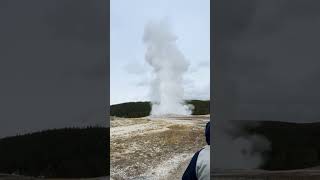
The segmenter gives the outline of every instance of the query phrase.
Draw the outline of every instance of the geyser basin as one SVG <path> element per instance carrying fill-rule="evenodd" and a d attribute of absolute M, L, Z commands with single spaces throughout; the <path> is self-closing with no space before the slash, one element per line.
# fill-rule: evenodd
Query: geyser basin
<path fill-rule="evenodd" d="M 186 72 L 187 72 L 189 65 L 184 56 L 178 48 L 176 44 L 177 37 L 172 33 L 168 21 L 163 20 L 159 22 L 149 22 L 145 27 L 144 35 L 143 40 L 147 48 L 145 58 L 148 64 L 152 67 L 153 71 L 154 78 L 151 87 L 151 98 L 152 106 L 151 115 L 179 114 L 182 115 L 190 115 L 192 111 L 192 107 L 185 104 L 183 98 L 184 98 L 183 77 Z"/>

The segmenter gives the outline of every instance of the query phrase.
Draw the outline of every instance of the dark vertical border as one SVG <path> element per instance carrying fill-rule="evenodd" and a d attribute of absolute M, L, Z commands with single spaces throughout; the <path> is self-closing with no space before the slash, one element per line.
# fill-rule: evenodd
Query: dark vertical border
<path fill-rule="evenodd" d="M 106 66 L 105 64 L 106 70 L 106 90 L 105 88 L 106 96 L 106 106 L 105 104 L 106 110 L 106 115 L 107 127 L 111 128 L 110 127 L 110 0 L 104 0 L 106 9 L 105 24 L 106 33 L 104 38 L 106 39 L 106 54 L 105 58 Z M 109 171 L 107 173 L 110 177 L 110 169 L 111 165 L 110 158 L 110 130 L 109 133 L 107 136 L 108 145 L 106 155 L 107 155 L 108 163 L 109 163 L 107 167 L 108 167 L 107 171 Z"/>
<path fill-rule="evenodd" d="M 215 40 L 214 25 L 214 17 L 215 5 L 216 1 L 214 0 L 215 1 L 210 1 L 210 123 L 212 124 L 211 127 L 214 127 L 214 122 L 213 120 L 215 107 L 215 103 L 214 88 L 215 88 L 214 83 L 214 73 L 216 72 L 214 68 L 215 66 L 215 57 L 216 53 L 215 53 L 214 49 L 216 46 Z M 210 141 L 211 146 L 210 153 L 210 162 L 213 162 L 213 150 L 212 146 L 213 138 L 213 128 L 211 128 L 210 131 Z M 210 166 L 210 172 L 211 180 L 213 175 L 212 166 Z"/>
<path fill-rule="evenodd" d="M 106 10 L 107 8 L 105 23 L 106 33 L 104 38 L 106 39 L 106 58 L 105 56 L 106 65 L 105 63 L 106 69 L 106 107 L 106 112 L 107 126 L 110 127 L 110 0 L 104 0 L 105 2 Z"/>

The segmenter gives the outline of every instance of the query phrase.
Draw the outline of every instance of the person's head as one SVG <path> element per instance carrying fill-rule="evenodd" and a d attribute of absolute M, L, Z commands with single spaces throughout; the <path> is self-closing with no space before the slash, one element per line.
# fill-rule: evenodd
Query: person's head
<path fill-rule="evenodd" d="M 205 133 L 206 141 L 209 146 L 210 144 L 210 121 L 206 124 Z"/>

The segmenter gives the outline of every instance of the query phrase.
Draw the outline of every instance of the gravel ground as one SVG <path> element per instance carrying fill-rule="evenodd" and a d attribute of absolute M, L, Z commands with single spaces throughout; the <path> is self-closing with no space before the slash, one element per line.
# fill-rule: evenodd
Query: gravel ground
<path fill-rule="evenodd" d="M 55 178 L 45 178 L 47 179 L 41 178 L 30 177 L 22 176 L 12 175 L 4 174 L 0 174 L 0 180 L 108 180 L 111 178 L 107 177 L 90 178 L 77 178 L 71 179 Z"/>
<path fill-rule="evenodd" d="M 152 180 L 171 180 L 180 179 L 191 158 L 194 153 L 205 145 L 204 128 L 210 117 L 208 116 L 171 116 L 169 117 L 124 118 L 114 118 L 111 122 L 111 179 L 116 180 L 124 180 L 137 179 L 141 180 L 145 179 Z"/>

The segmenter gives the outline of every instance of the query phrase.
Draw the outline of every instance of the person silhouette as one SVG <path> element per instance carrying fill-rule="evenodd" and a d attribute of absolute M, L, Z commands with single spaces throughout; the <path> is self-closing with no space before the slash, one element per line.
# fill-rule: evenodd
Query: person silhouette
<path fill-rule="evenodd" d="M 182 180 L 210 180 L 210 121 L 206 124 L 205 131 L 205 136 L 207 144 L 207 145 L 194 154 L 191 160 L 182 177 Z"/>

